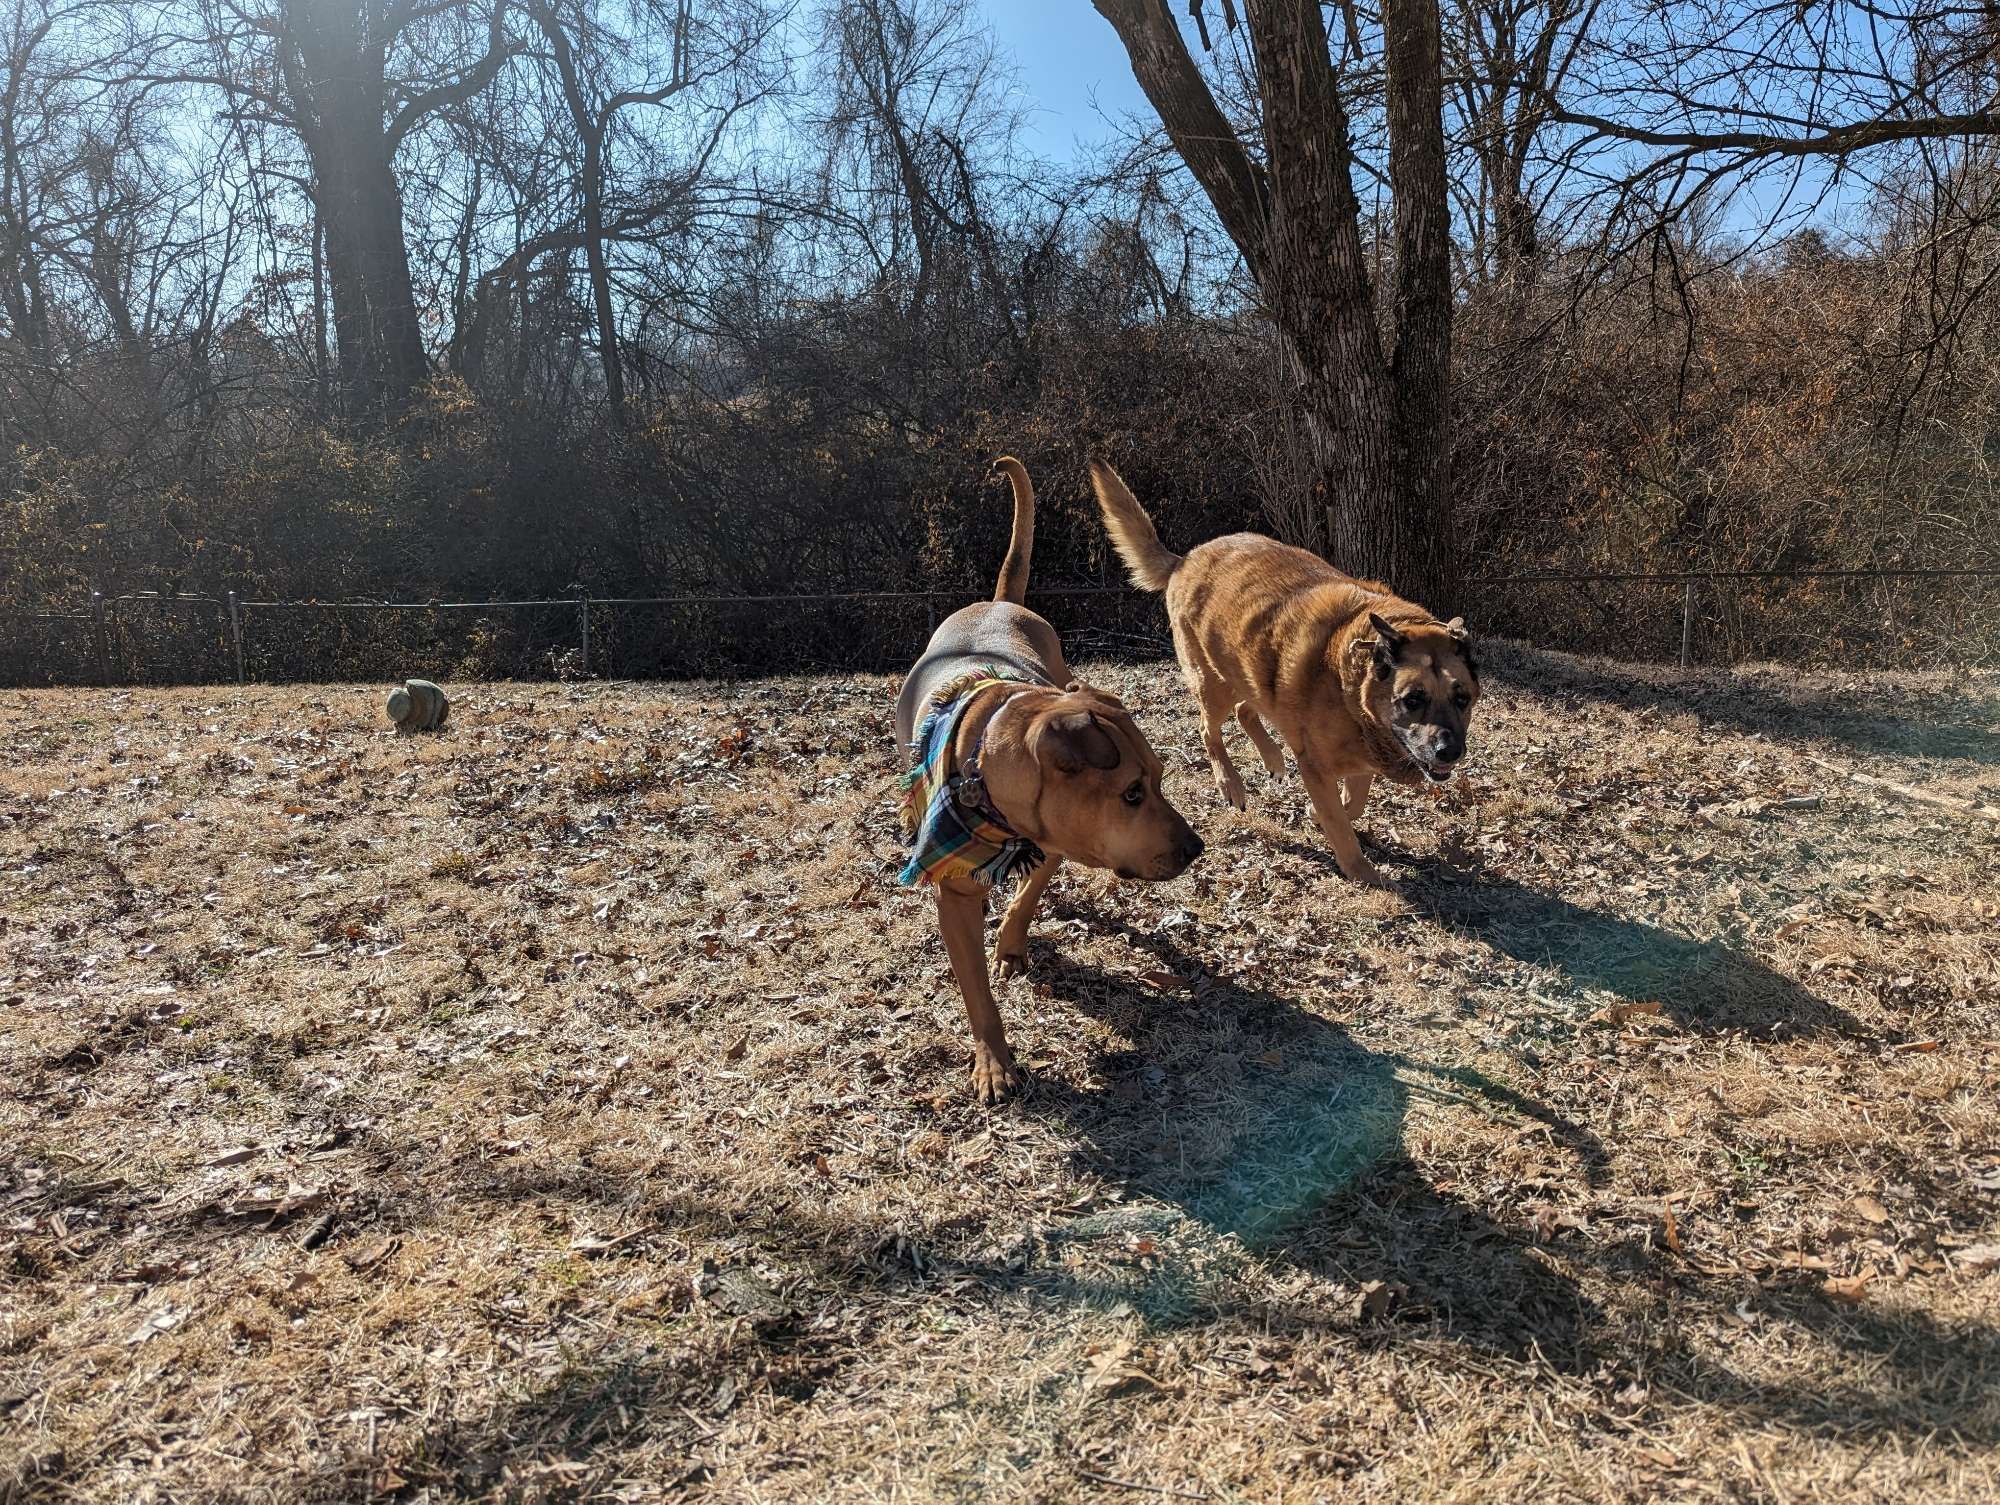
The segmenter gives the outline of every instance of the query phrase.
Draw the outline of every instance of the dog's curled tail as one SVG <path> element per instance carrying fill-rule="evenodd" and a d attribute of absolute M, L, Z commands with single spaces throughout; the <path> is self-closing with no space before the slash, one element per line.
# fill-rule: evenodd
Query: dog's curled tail
<path fill-rule="evenodd" d="M 1025 466 L 1013 456 L 1003 456 L 994 461 L 994 469 L 1007 475 L 1013 494 L 1013 519 L 1009 546 L 997 579 L 994 600 L 1024 604 L 1029 578 L 1034 532 L 1034 490 Z"/>
<path fill-rule="evenodd" d="M 1090 464 L 1091 481 L 1111 540 L 1127 567 L 1130 580 L 1142 590 L 1163 591 L 1183 557 L 1165 549 L 1150 518 L 1118 473 L 1107 464 L 1093 460 Z"/>

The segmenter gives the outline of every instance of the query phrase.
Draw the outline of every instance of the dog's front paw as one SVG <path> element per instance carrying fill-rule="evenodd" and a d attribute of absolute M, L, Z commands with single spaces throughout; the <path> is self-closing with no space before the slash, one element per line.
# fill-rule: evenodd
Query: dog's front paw
<path fill-rule="evenodd" d="M 992 971 L 997 978 L 1006 979 L 1025 975 L 1028 970 L 1028 956 L 1025 946 L 1018 950 L 996 950 L 992 964 Z"/>
<path fill-rule="evenodd" d="M 1240 778 L 1232 772 L 1226 778 L 1218 775 L 1217 782 L 1218 788 L 1224 800 L 1240 812 L 1247 810 L 1247 792 Z"/>
<path fill-rule="evenodd" d="M 1394 888 L 1394 883 L 1371 862 L 1363 857 L 1351 868 L 1342 863 L 1342 871 L 1350 880 L 1366 886 L 1385 889 Z"/>
<path fill-rule="evenodd" d="M 976 1100 L 983 1104 L 996 1104 L 1013 1093 L 1019 1087 L 1020 1079 L 1009 1050 L 1003 1044 L 997 1051 L 975 1042 L 971 1073 L 973 1092 Z"/>

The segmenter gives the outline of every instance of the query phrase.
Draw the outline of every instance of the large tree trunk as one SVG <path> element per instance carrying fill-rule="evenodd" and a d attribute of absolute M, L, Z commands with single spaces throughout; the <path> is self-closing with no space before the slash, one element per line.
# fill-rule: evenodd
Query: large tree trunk
<path fill-rule="evenodd" d="M 608 412 L 614 427 L 623 429 L 626 419 L 624 377 L 607 257 L 603 212 L 603 174 L 602 155 L 603 131 L 599 129 L 587 138 L 583 190 L 587 269 L 590 280 Z"/>
<path fill-rule="evenodd" d="M 313 154 L 317 192 L 328 231 L 326 245 L 340 364 L 352 414 L 384 415 L 401 409 L 427 372 L 404 236 L 401 194 L 379 126 L 370 133 L 361 122 L 342 122 L 348 128 L 329 133 L 336 144 Z"/>
<path fill-rule="evenodd" d="M 1384 0 L 1383 21 L 1387 55 L 1387 103 L 1397 251 L 1396 344 L 1390 367 L 1396 400 L 1391 454 L 1395 480 L 1388 579 L 1400 590 L 1441 611 L 1454 604 L 1448 598 L 1453 550 L 1449 407 L 1453 310 L 1450 226 L 1443 119 L 1441 36 L 1437 0 Z"/>
<path fill-rule="evenodd" d="M 379 33 L 383 19 L 353 0 L 293 0 L 284 7 L 287 29 L 281 56 L 296 123 L 311 162 L 317 210 L 327 230 L 325 247 L 339 365 L 351 417 L 383 417 L 403 407 L 427 371 L 404 235 L 402 200 L 393 162 L 395 147 L 385 113 L 384 67 L 388 37 Z"/>
<path fill-rule="evenodd" d="M 1400 591 L 1439 606 L 1450 588 L 1449 351 L 1452 312 L 1438 24 L 1436 0 L 1389 0 L 1383 16 L 1388 52 L 1390 162 L 1397 235 L 1394 350 L 1385 354 L 1354 187 L 1350 132 L 1318 0 L 1258 0 L 1245 6 L 1258 82 L 1263 156 L 1254 160 L 1223 115 L 1169 13 L 1155 0 L 1092 0 L 1121 36 L 1141 86 L 1249 267 L 1291 359 L 1328 517 L 1331 557 L 1342 569 L 1386 580 Z"/>

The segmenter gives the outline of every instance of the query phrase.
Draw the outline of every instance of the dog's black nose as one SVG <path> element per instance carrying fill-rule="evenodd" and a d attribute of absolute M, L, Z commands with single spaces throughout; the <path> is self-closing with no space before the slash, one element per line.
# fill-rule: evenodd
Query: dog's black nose
<path fill-rule="evenodd" d="M 1197 834 L 1190 830 L 1179 844 L 1179 854 L 1184 865 L 1191 864 L 1201 856 L 1205 850 L 1205 844 Z"/>
<path fill-rule="evenodd" d="M 1436 756 L 1439 762 L 1447 764 L 1454 763 L 1462 758 L 1465 748 L 1463 741 L 1457 737 L 1440 740 L 1436 750 Z"/>

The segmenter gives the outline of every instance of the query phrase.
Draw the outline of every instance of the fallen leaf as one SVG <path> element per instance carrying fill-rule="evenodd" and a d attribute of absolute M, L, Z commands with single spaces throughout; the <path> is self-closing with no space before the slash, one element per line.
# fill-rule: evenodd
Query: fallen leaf
<path fill-rule="evenodd" d="M 1839 1301 L 1857 1304 L 1864 1300 L 1866 1289 L 1875 1274 L 1871 1267 L 1852 1277 L 1828 1277 L 1823 1283 L 1822 1288 L 1827 1295 Z"/>
<path fill-rule="evenodd" d="M 746 1054 L 750 1037 L 747 1033 L 725 1050 L 723 1059 L 728 1062 L 740 1061 Z"/>
<path fill-rule="evenodd" d="M 345 1252 L 342 1256 L 344 1262 L 357 1273 L 364 1272 L 380 1264 L 400 1248 L 402 1241 L 399 1237 L 391 1236 L 381 1240 L 365 1249 Z"/>
<path fill-rule="evenodd" d="M 1409 1292 L 1403 1283 L 1372 1280 L 1362 1284 L 1351 1311 L 1356 1320 L 1379 1320 L 1386 1317 Z"/>
<path fill-rule="evenodd" d="M 1953 1257 L 1956 1263 L 1964 1267 L 1976 1269 L 1989 1269 L 2000 1265 L 2000 1244 L 1984 1243 L 1970 1246 L 1956 1252 Z"/>
<path fill-rule="evenodd" d="M 1189 980 L 1171 972 L 1154 970 L 1140 973 L 1141 980 L 1156 989 L 1165 992 L 1181 992 L 1191 988 L 1192 984 Z"/>
<path fill-rule="evenodd" d="M 211 1167 L 224 1167 L 239 1164 L 252 1158 L 260 1152 L 256 1146 L 240 1146 L 225 1151 L 206 1163 Z"/>
<path fill-rule="evenodd" d="M 1888 1222 L 1890 1215 L 1882 1203 L 1870 1196 L 1863 1195 L 1852 1199 L 1850 1206 L 1863 1219 L 1873 1224 L 1883 1224 Z"/>
<path fill-rule="evenodd" d="M 1897 1053 L 1923 1053 L 1934 1052 L 1939 1048 L 1940 1042 L 1935 1039 L 1905 1042 L 1893 1047 Z"/>
<path fill-rule="evenodd" d="M 1141 1389 L 1157 1389 L 1157 1382 L 1143 1371 L 1127 1363 L 1133 1351 L 1133 1344 L 1128 1340 L 1119 1340 L 1100 1351 L 1084 1381 L 1085 1392 L 1096 1398 L 1107 1398 Z"/>
<path fill-rule="evenodd" d="M 1600 1022 L 1615 1025 L 1623 1024 L 1635 1018 L 1661 1014 L 1664 1005 L 1658 1001 L 1627 1003 L 1609 1006 L 1591 1015 L 1589 1022 Z"/>
<path fill-rule="evenodd" d="M 176 1309 L 168 1305 L 149 1315 L 146 1319 L 126 1340 L 127 1346 L 141 1344 L 177 1326 L 187 1318 L 187 1309 Z"/>
<path fill-rule="evenodd" d="M 1275 1068 L 1281 1066 L 1283 1061 L 1282 1054 L 1274 1049 L 1252 1057 L 1253 1062 Z"/>
<path fill-rule="evenodd" d="M 1679 1233 L 1672 1202 L 1669 1200 L 1663 1203 L 1664 1211 L 1664 1240 L 1669 1248 L 1677 1255 L 1686 1255 Z"/>

